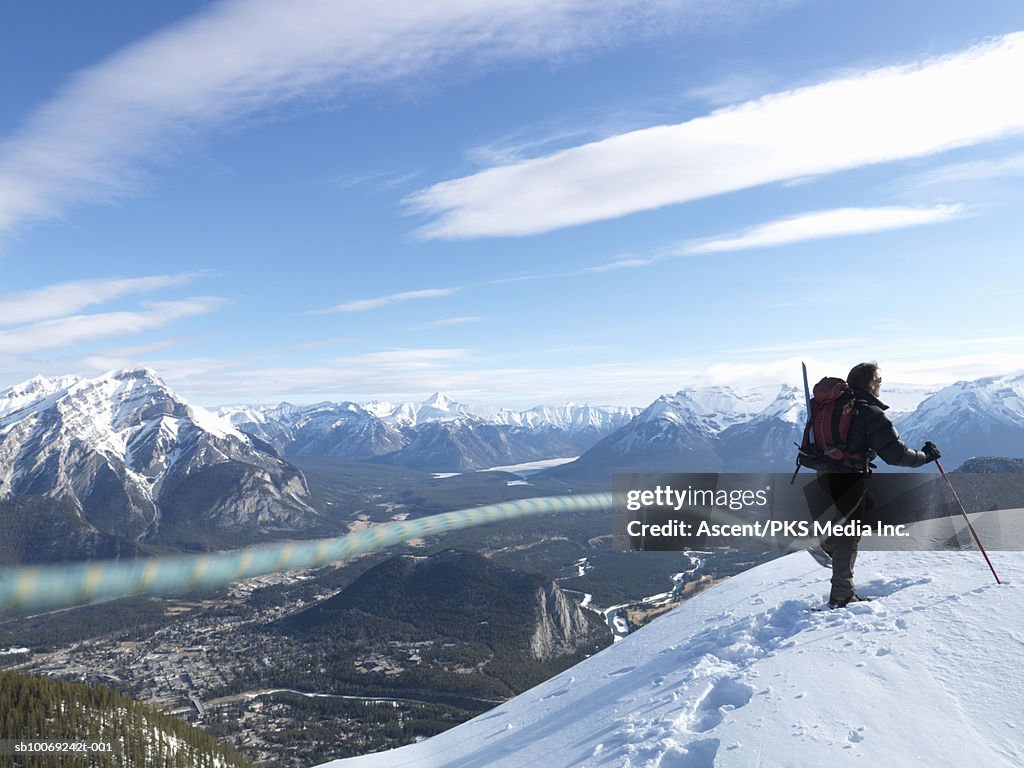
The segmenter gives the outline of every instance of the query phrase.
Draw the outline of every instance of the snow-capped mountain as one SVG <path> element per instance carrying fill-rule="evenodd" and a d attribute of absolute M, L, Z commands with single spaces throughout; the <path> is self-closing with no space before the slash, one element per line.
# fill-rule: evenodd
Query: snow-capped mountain
<path fill-rule="evenodd" d="M 288 403 L 282 403 L 276 406 L 224 406 L 217 409 L 217 416 L 227 419 L 231 424 L 246 434 L 272 446 L 279 454 L 292 438 L 292 426 L 306 408 Z"/>
<path fill-rule="evenodd" d="M 527 411 L 474 409 L 437 392 L 421 403 L 324 403 L 300 407 L 284 404 L 275 407 L 230 406 L 219 409 L 237 428 L 273 446 L 279 453 L 290 456 L 326 456 L 356 461 L 374 460 L 431 471 L 462 471 L 580 454 L 606 435 L 627 423 L 640 409 L 569 404 L 558 407 L 540 406 Z"/>
<path fill-rule="evenodd" d="M 271 407 L 263 406 L 225 406 L 218 409 L 218 413 L 229 419 L 239 430 L 270 445 L 280 454 L 299 456 L 324 456 L 357 461 L 365 460 L 397 450 L 408 443 L 409 439 L 400 428 L 381 419 L 372 409 L 350 402 L 333 403 L 324 402 L 308 406 L 296 406 L 286 403 Z"/>
<path fill-rule="evenodd" d="M 649 409 L 648 418 L 679 418 L 683 420 L 701 419 L 711 432 L 718 433 L 732 425 L 748 421 L 773 403 L 778 387 L 761 387 L 740 392 L 726 386 L 689 387 L 672 395 L 659 398 L 661 408 L 653 410 Z"/>
<path fill-rule="evenodd" d="M 731 424 L 718 435 L 717 449 L 729 471 L 787 471 L 795 467 L 795 443 L 801 442 L 806 412 L 803 392 L 795 387 L 783 386 L 773 401 L 766 407 L 747 421 Z"/>
<path fill-rule="evenodd" d="M 411 438 L 405 447 L 376 459 L 381 462 L 431 471 L 469 471 L 498 466 L 516 464 L 572 454 L 573 448 L 571 444 L 552 439 L 543 432 L 488 423 L 466 417 L 460 419 L 429 422 L 409 431 Z"/>
<path fill-rule="evenodd" d="M 590 434 L 603 436 L 625 425 L 641 412 L 640 408 L 630 407 L 592 406 L 570 402 L 562 406 L 537 406 L 525 411 L 518 411 L 502 408 L 487 417 L 488 422 L 537 430 L 559 430 L 568 435 L 577 436 Z"/>
<path fill-rule="evenodd" d="M 1009 375 L 958 382 L 942 389 L 926 399 L 911 413 L 901 417 L 896 422 L 904 440 L 912 447 L 918 447 L 928 440 L 935 442 L 943 453 L 943 463 L 952 468 L 973 456 L 1024 457 L 1024 374 Z"/>
<path fill-rule="evenodd" d="M 472 720 L 422 742 L 393 750 L 328 763 L 329 768 L 452 768 L 459 766 L 574 768 L 747 768 L 751 766 L 987 766 L 1007 768 L 1024 764 L 1019 712 L 1024 711 L 1024 666 L 1014 662 L 1024 636 L 1024 555 L 1000 551 L 997 564 L 1005 583 L 998 587 L 976 551 L 964 552 L 863 552 L 856 566 L 862 593 L 873 600 L 836 611 L 815 611 L 828 591 L 829 573 L 801 552 L 753 568 L 695 597 L 598 654 Z"/>
<path fill-rule="evenodd" d="M 217 464 L 261 467 L 272 475 L 271 487 L 283 506 L 253 514 L 262 524 L 295 524 L 294 513 L 305 505 L 301 476 L 277 456 L 325 456 L 357 461 L 377 461 L 439 472 L 460 471 L 578 455 L 578 461 L 548 470 L 541 476 L 568 482 L 587 481 L 609 483 L 612 471 L 785 471 L 792 467 L 804 417 L 803 393 L 793 386 L 740 392 L 727 387 L 690 388 L 661 396 L 644 409 L 582 405 L 540 406 L 525 411 L 473 409 L 437 392 L 421 403 L 321 403 L 313 405 L 231 406 L 219 409 L 220 418 L 183 402 L 150 371 L 128 371 L 89 380 L 71 377 L 33 379 L 0 393 L 0 491 L 8 496 L 45 495 L 66 498 L 96 514 L 122 520 L 134 537 L 159 529 L 157 510 L 184 493 L 182 484 L 171 482 L 193 464 Z M 952 468 L 974 455 L 1024 456 L 1024 374 L 957 383 L 925 399 L 914 412 L 897 416 L 897 423 L 912 448 L 931 438 L 944 450 L 944 464 Z"/>
<path fill-rule="evenodd" d="M 454 401 L 442 393 L 434 393 L 421 403 L 406 402 L 395 406 L 376 401 L 365 408 L 387 424 L 405 427 L 415 427 L 423 424 L 457 419 L 466 416 L 475 416 L 472 407 Z"/>
<path fill-rule="evenodd" d="M 544 472 L 544 476 L 564 480 L 610 480 L 612 471 L 716 471 L 745 468 L 775 446 L 789 442 L 803 417 L 800 413 L 802 397 L 794 387 L 785 386 L 769 395 L 769 390 L 762 389 L 740 394 L 727 387 L 692 388 L 661 396 L 624 426 L 599 442 L 575 462 Z M 792 464 L 792 450 L 786 450 L 786 467 Z"/>
<path fill-rule="evenodd" d="M 225 420 L 178 397 L 153 371 L 143 369 L 112 372 L 97 378 L 36 379 L 0 392 L 0 498 L 43 497 L 72 504 L 81 520 L 100 533 L 129 542 L 164 541 L 169 530 L 200 528 L 295 529 L 308 524 L 313 513 L 306 500 L 308 493 L 302 474 L 275 456 L 256 448 L 251 440 Z"/>
<path fill-rule="evenodd" d="M 567 482 L 602 482 L 609 485 L 614 471 L 786 471 L 795 467 L 795 444 L 800 442 L 806 411 L 803 391 L 787 384 L 767 399 L 765 390 L 739 394 L 725 387 L 689 389 L 660 397 L 625 426 L 603 439 L 576 461 L 544 472 L 542 476 Z M 926 398 L 911 412 L 893 415 L 902 438 L 911 448 L 919 448 L 927 439 L 935 442 L 943 453 L 943 464 L 952 469 L 974 456 L 1024 457 L 1024 373 L 951 384 Z"/>
<path fill-rule="evenodd" d="M 303 410 L 293 422 L 289 441 L 284 447 L 286 454 L 297 456 L 328 456 L 342 459 L 359 460 L 394 452 L 408 444 L 409 438 L 394 426 L 385 422 L 355 403 L 346 402 L 337 404 L 325 403 Z"/>

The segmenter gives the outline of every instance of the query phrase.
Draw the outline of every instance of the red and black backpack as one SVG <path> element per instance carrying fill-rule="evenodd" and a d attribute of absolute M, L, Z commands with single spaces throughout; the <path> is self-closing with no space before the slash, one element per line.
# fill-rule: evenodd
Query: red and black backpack
<path fill-rule="evenodd" d="M 804 430 L 802 442 L 798 447 L 797 470 L 802 466 L 821 471 L 849 471 L 870 472 L 870 467 L 863 453 L 853 453 L 847 449 L 850 426 L 859 404 L 868 402 L 857 398 L 854 392 L 844 380 L 833 377 L 825 377 L 814 386 L 807 420 Z"/>

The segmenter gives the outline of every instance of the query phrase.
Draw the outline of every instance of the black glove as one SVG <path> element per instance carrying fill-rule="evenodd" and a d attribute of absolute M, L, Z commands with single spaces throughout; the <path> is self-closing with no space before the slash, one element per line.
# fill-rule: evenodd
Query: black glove
<path fill-rule="evenodd" d="M 932 441 L 927 441 L 921 449 L 925 455 L 928 462 L 932 462 L 940 458 L 941 454 L 936 445 Z"/>

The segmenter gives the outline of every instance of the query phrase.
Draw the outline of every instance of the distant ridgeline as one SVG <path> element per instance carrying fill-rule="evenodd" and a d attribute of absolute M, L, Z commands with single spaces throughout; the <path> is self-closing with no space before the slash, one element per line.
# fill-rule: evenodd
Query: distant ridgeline
<path fill-rule="evenodd" d="M 958 472 L 977 474 L 997 474 L 1024 473 L 1024 459 L 1018 458 L 994 457 L 989 456 L 969 459 L 958 468 Z"/>
<path fill-rule="evenodd" d="M 55 766 L 62 768 L 94 767 L 169 768 L 227 768 L 236 766 L 248 768 L 251 764 L 204 732 L 169 715 L 159 713 L 111 689 L 57 680 L 22 675 L 12 671 L 0 672 L 0 739 L 22 741 L 110 743 L 112 752 L 45 754 L 0 757 L 0 764 L 31 768 Z"/>

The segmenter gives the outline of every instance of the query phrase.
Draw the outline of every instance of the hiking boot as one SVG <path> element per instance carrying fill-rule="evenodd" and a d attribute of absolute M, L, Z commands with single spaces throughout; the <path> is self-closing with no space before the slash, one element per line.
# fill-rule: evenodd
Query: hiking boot
<path fill-rule="evenodd" d="M 845 608 L 849 603 L 864 602 L 869 602 L 871 598 L 864 597 L 855 593 L 848 598 L 842 599 L 836 599 L 834 598 L 830 599 L 828 605 L 830 609 Z"/>
<path fill-rule="evenodd" d="M 810 555 L 821 565 L 826 568 L 832 569 L 832 558 L 830 553 L 826 551 L 820 546 L 816 544 L 808 547 L 807 550 Z"/>

